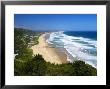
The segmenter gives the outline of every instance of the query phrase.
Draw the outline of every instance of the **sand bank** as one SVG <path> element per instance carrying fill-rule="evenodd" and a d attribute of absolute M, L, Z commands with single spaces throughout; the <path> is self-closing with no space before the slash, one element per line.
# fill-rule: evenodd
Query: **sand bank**
<path fill-rule="evenodd" d="M 36 55 L 37 54 L 41 54 L 46 62 L 48 62 L 58 64 L 67 63 L 67 57 L 66 53 L 62 52 L 57 48 L 50 46 L 45 40 L 45 35 L 47 34 L 42 34 L 39 38 L 39 44 L 32 46 L 31 49 L 33 50 L 33 54 Z"/>

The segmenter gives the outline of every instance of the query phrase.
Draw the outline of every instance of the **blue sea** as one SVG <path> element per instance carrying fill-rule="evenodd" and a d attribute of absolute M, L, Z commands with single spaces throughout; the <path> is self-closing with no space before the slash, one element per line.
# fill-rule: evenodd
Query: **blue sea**
<path fill-rule="evenodd" d="M 97 68 L 97 32 L 95 31 L 57 31 L 59 32 L 54 32 L 50 33 L 49 38 L 48 36 L 47 42 L 52 45 L 53 45 L 58 48 L 62 48 L 66 49 L 67 53 L 68 51 L 67 57 L 68 55 L 68 61 L 72 62 L 76 60 L 82 60 L 96 68 Z"/>

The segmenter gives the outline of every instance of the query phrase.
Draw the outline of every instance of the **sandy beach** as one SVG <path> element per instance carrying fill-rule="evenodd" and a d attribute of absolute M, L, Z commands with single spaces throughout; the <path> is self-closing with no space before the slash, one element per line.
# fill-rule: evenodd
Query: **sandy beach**
<path fill-rule="evenodd" d="M 39 38 L 39 44 L 32 46 L 31 49 L 33 50 L 33 54 L 35 55 L 38 54 L 42 55 L 45 61 L 48 62 L 52 63 L 59 64 L 67 63 L 67 57 L 66 53 L 62 52 L 57 48 L 51 46 L 45 41 L 45 37 L 46 33 L 44 34 L 42 34 Z"/>

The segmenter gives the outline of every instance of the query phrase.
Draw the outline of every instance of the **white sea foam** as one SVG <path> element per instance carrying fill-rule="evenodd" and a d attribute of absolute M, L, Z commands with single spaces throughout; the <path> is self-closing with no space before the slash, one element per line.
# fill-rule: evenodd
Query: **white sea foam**
<path fill-rule="evenodd" d="M 94 67 L 96 67 L 97 61 L 97 56 L 89 54 L 90 53 L 87 53 L 88 50 L 92 50 L 92 49 L 96 50 L 97 48 L 97 42 L 94 40 L 86 38 L 73 36 L 69 36 L 65 34 L 62 33 L 64 32 L 53 32 L 52 34 L 51 32 L 49 39 L 47 39 L 47 42 L 53 44 L 57 47 L 61 47 L 65 48 L 68 52 L 70 54 L 75 58 L 78 60 L 80 60 L 78 59 L 82 60 L 91 65 Z M 74 59 L 70 59 L 68 56 L 68 61 L 72 62 L 73 60 Z M 86 44 L 80 43 L 81 42 L 86 42 Z M 90 46 L 88 45 L 93 45 L 91 46 Z M 94 46 L 95 47 L 91 47 L 93 46 Z"/>

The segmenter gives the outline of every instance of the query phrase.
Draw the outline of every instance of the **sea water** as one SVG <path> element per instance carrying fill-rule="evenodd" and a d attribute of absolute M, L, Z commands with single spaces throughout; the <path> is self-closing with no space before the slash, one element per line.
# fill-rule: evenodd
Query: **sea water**
<path fill-rule="evenodd" d="M 66 51 L 72 56 L 71 58 L 68 54 L 68 61 L 73 62 L 75 58 L 77 60 L 82 60 L 96 68 L 97 66 L 97 32 L 95 31 L 59 31 L 57 32 L 51 32 L 49 38 L 47 40 L 48 43 L 53 45 L 58 48 L 62 48 L 66 49 Z"/>

